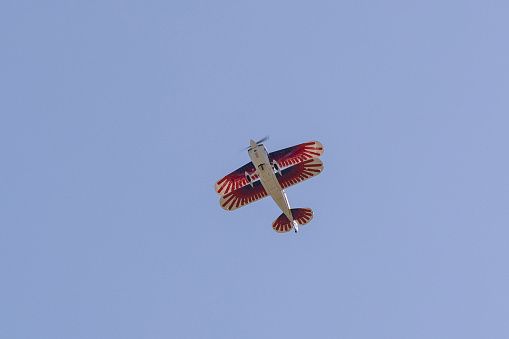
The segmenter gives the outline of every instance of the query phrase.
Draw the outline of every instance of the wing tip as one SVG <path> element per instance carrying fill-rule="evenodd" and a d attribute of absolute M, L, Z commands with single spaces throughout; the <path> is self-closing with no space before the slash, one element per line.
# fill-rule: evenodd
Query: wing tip
<path fill-rule="evenodd" d="M 324 148 L 322 143 L 318 141 L 314 140 L 314 141 L 309 142 L 314 144 L 315 151 L 316 151 L 320 154 L 316 157 L 322 156 L 324 152 Z"/>

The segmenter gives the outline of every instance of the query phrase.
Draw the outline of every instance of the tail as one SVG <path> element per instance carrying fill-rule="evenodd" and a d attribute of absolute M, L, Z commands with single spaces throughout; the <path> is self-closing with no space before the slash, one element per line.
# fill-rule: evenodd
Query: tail
<path fill-rule="evenodd" d="M 313 211 L 309 208 L 295 208 L 291 210 L 292 216 L 294 220 L 300 225 L 305 225 L 311 221 L 313 217 Z M 293 227 L 292 223 L 283 212 L 272 224 L 272 228 L 279 233 L 285 233 L 291 231 Z"/>

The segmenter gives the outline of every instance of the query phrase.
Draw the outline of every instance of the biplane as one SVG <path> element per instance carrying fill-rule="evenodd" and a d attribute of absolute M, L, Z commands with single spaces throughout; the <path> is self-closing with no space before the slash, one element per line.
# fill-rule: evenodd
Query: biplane
<path fill-rule="evenodd" d="M 297 233 L 299 225 L 305 225 L 310 222 L 313 217 L 313 211 L 309 208 L 290 208 L 285 189 L 321 173 L 323 169 L 323 163 L 318 159 L 324 152 L 323 145 L 317 141 L 312 141 L 269 153 L 262 143 L 267 137 L 257 142 L 250 140 L 250 146 L 248 152 L 251 161 L 215 183 L 215 190 L 221 197 L 219 203 L 224 210 L 231 211 L 247 205 L 270 195 L 275 202 L 283 212 L 272 224 L 272 228 L 279 233 L 285 233 L 293 230 Z"/>

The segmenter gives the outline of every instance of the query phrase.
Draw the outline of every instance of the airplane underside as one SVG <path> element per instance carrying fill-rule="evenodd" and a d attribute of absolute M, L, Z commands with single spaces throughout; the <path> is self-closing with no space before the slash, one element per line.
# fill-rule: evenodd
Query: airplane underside
<path fill-rule="evenodd" d="M 215 186 L 216 192 L 221 195 L 220 204 L 223 209 L 231 211 L 246 205 L 270 195 L 274 201 L 283 212 L 272 224 L 272 228 L 279 233 L 285 233 L 293 230 L 297 233 L 299 225 L 305 225 L 310 222 L 313 217 L 313 211 L 309 208 L 290 208 L 285 189 L 298 183 L 320 174 L 323 169 L 323 163 L 317 158 L 323 154 L 323 146 L 317 141 L 302 144 L 268 154 L 263 144 L 258 144 L 251 140 L 251 146 L 248 153 L 252 161 L 218 181 Z"/>

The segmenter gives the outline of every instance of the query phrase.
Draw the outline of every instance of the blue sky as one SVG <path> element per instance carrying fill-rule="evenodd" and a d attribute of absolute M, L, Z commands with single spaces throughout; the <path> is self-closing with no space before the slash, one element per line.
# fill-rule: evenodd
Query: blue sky
<path fill-rule="evenodd" d="M 5 338 L 325 338 L 507 338 L 509 334 L 509 212 L 508 101 L 509 75 L 508 3 L 504 1 L 402 1 L 246 2 L 224 1 L 124 1 L 50 2 L 22 1 L 0 5 L 0 158 L 0 228 L 0 331 Z M 269 152 L 314 139 L 324 143 L 323 174 L 286 190 L 292 207 L 311 207 L 315 218 L 298 233 L 276 234 L 270 224 L 282 213 L 269 198 L 230 213 L 220 208 L 213 183 L 250 160 L 243 148 L 266 135 L 272 137 L 265 144 Z"/>

